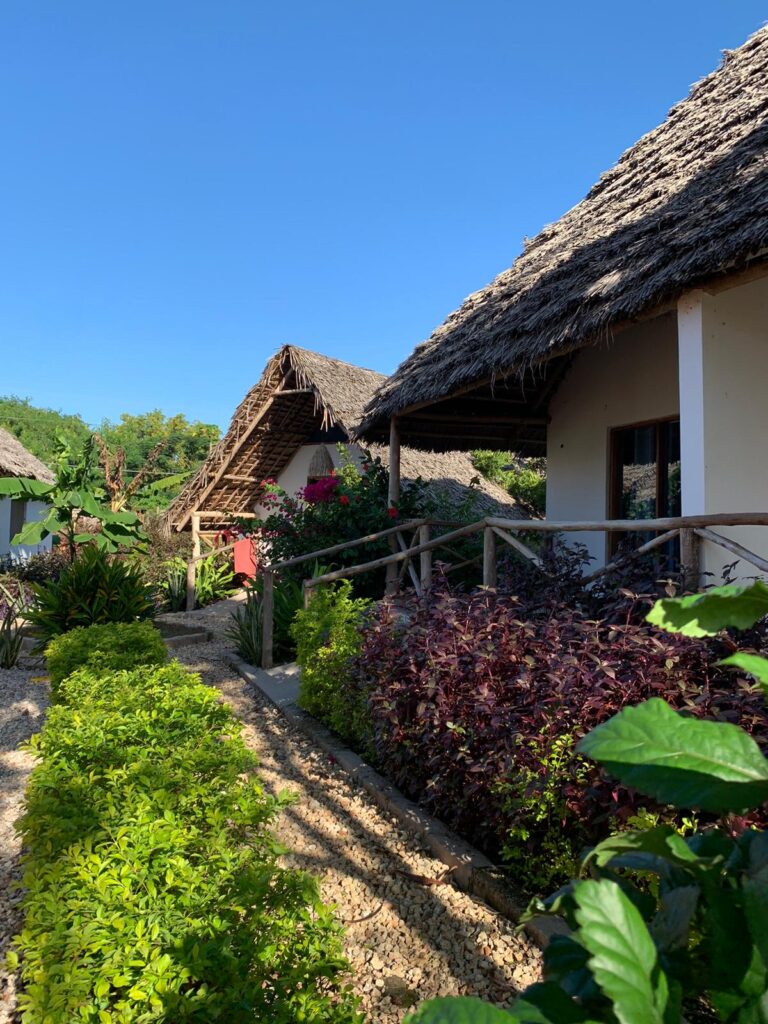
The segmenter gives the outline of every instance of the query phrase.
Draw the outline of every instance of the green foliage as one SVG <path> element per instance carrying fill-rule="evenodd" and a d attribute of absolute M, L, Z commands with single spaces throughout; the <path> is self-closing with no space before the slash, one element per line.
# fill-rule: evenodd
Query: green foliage
<path fill-rule="evenodd" d="M 214 425 L 189 420 L 182 414 L 166 416 L 158 410 L 138 415 L 122 414 L 118 423 L 103 420 L 98 431 L 111 449 L 124 448 L 126 457 L 125 467 L 129 477 L 134 476 L 145 465 L 149 453 L 159 445 L 163 447 L 153 466 L 153 481 L 144 486 L 132 506 L 144 510 L 164 507 L 177 493 L 183 481 L 206 457 L 210 448 L 219 438 L 219 429 Z M 87 441 L 92 431 L 79 415 L 64 415 L 57 411 L 33 406 L 28 399 L 6 396 L 0 398 L 0 425 L 20 440 L 27 449 L 49 466 L 54 466 L 60 438 L 75 451 Z M 103 483 L 103 475 L 96 470 L 97 483 Z M 157 486 L 165 478 L 165 486 Z"/>
<path fill-rule="evenodd" d="M 0 401 L 0 426 L 17 438 L 32 454 L 48 465 L 53 465 L 58 446 L 58 439 L 63 438 L 73 447 L 81 446 L 88 438 L 91 432 L 88 426 L 79 415 L 68 415 L 55 410 L 33 406 L 28 398 L 22 398 L 15 396 L 1 396 Z"/>
<path fill-rule="evenodd" d="M 419 516 L 426 500 L 424 486 L 417 480 L 404 489 L 398 508 L 388 508 L 388 471 L 379 457 L 368 456 L 359 470 L 343 445 L 338 445 L 343 465 L 331 476 L 308 486 L 295 496 L 288 495 L 273 482 L 266 481 L 267 490 L 262 500 L 270 513 L 258 529 L 270 548 L 270 560 L 274 562 L 286 560 L 387 529 L 393 525 Z M 389 542 L 385 539 L 359 547 L 351 547 L 334 556 L 333 568 L 350 566 L 390 553 Z M 383 588 L 381 578 L 371 573 L 355 578 L 356 589 L 380 596 Z M 303 565 L 289 573 L 299 582 L 306 577 Z M 253 520 L 241 522 L 244 531 L 253 530 Z"/>
<path fill-rule="evenodd" d="M 583 860 L 581 877 L 545 901 L 534 900 L 527 914 L 559 914 L 573 932 L 552 939 L 544 954 L 545 982 L 529 989 L 505 1018 L 519 1023 L 677 1024 L 704 1006 L 708 1018 L 737 1024 L 764 1024 L 768 1017 L 768 836 L 759 830 L 712 827 L 685 836 L 668 824 L 614 835 L 595 846 Z M 768 800 L 768 760 L 749 736 L 729 723 L 702 721 L 676 712 L 656 697 L 636 707 L 627 707 L 584 737 L 576 749 L 600 763 L 621 782 L 662 803 L 730 814 L 756 810 Z M 747 628 L 765 615 L 763 585 L 719 589 L 710 595 L 658 602 L 648 619 L 690 635 L 710 634 L 728 626 Z M 726 660 L 762 678 L 768 663 L 756 655 L 740 656 Z M 432 1002 L 411 1019 L 426 1024 L 446 1020 L 443 1008 Z M 485 1019 L 467 1001 L 458 1001 L 467 1024 Z"/>
<path fill-rule="evenodd" d="M 363 642 L 362 627 L 370 602 L 365 599 L 353 599 L 350 581 L 343 581 L 336 587 L 325 586 L 316 589 L 307 609 L 297 611 L 291 630 L 296 646 L 296 657 L 301 669 L 299 706 L 327 724 L 332 730 L 358 748 L 364 746 L 370 731 L 370 718 L 365 701 L 359 691 L 353 694 L 346 692 L 350 662 L 360 651 Z"/>
<path fill-rule="evenodd" d="M 237 592 L 237 588 L 234 584 L 234 574 L 231 562 L 228 558 L 214 553 L 196 564 L 195 585 L 195 591 L 196 607 L 201 608 L 218 601 L 226 599 Z"/>
<path fill-rule="evenodd" d="M 150 591 L 137 568 L 128 562 L 111 556 L 95 547 L 85 547 L 79 556 L 61 575 L 58 580 L 34 585 L 34 606 L 26 615 L 43 647 L 55 637 L 78 627 L 104 623 L 127 622 L 153 618 L 154 606 Z"/>
<path fill-rule="evenodd" d="M 127 469 L 135 471 L 144 465 L 151 451 L 162 443 L 163 448 L 155 463 L 155 469 L 158 477 L 166 477 L 195 470 L 207 456 L 211 446 L 218 441 L 220 432 L 217 426 L 196 421 L 190 421 L 182 414 L 166 416 L 158 409 L 137 415 L 122 413 L 118 424 L 106 420 L 99 426 L 99 433 L 111 448 L 125 449 Z"/>
<path fill-rule="evenodd" d="M 142 665 L 155 666 L 164 664 L 168 659 L 167 649 L 159 631 L 149 621 L 139 621 L 78 627 L 51 640 L 45 651 L 47 669 L 54 693 L 62 681 L 79 668 L 86 668 L 95 673 L 101 674 L 132 669 Z"/>
<path fill-rule="evenodd" d="M 261 665 L 262 649 L 262 631 L 263 611 L 261 593 L 254 587 L 249 587 L 246 592 L 245 601 L 232 616 L 232 623 L 228 628 L 225 635 L 233 642 L 237 654 L 250 664 L 257 666 Z"/>
<path fill-rule="evenodd" d="M 55 482 L 50 484 L 26 478 L 10 477 L 0 478 L 0 496 L 5 496 L 42 502 L 49 507 L 40 520 L 28 521 L 12 540 L 13 544 L 36 545 L 51 534 L 60 534 L 64 540 L 70 559 L 74 559 L 78 544 L 94 545 L 112 552 L 138 544 L 144 537 L 140 521 L 136 515 L 128 511 L 114 512 L 103 503 L 104 493 L 94 482 L 95 444 L 91 436 L 77 451 L 61 438 L 55 456 Z M 100 525 L 97 533 L 78 533 L 78 519 L 84 515 L 96 519 Z"/>
<path fill-rule="evenodd" d="M 167 563 L 174 559 L 179 559 L 185 568 L 187 560 L 192 556 L 192 540 L 190 532 L 179 532 L 168 529 L 160 513 L 152 512 L 143 515 L 143 524 L 146 540 L 140 549 L 131 551 L 131 558 L 140 568 L 145 581 L 160 589 L 167 577 Z M 183 572 L 185 584 L 186 568 Z"/>
<path fill-rule="evenodd" d="M 0 669 L 13 669 L 17 664 L 21 651 L 23 638 L 21 633 L 16 627 L 17 609 L 14 603 L 6 604 L 0 601 Z"/>
<path fill-rule="evenodd" d="M 518 501 L 535 515 L 544 515 L 546 503 L 546 480 L 545 459 L 524 459 L 509 451 L 477 450 L 472 453 L 473 465 L 487 478 L 495 482 L 504 488 Z"/>
<path fill-rule="evenodd" d="M 711 636 L 728 627 L 745 629 L 768 614 L 768 586 L 759 579 L 748 586 L 730 585 L 712 588 L 703 593 L 676 598 L 663 599 L 655 603 L 647 618 L 649 622 L 665 630 L 687 636 Z"/>
<path fill-rule="evenodd" d="M 21 961 L 20 1009 L 27 1024 L 67 1024 L 79 1020 L 110 1024 L 249 1022 L 352 1024 L 359 1020 L 352 998 L 337 979 L 346 970 L 336 925 L 319 899 L 315 881 L 301 872 L 281 868 L 270 826 L 288 798 L 267 796 L 253 774 L 254 758 L 240 739 L 240 728 L 212 690 L 178 665 L 102 675 L 81 669 L 61 684 L 62 702 L 51 709 L 44 730 L 29 745 L 40 760 L 31 777 L 21 830 L 25 849 L 25 923 L 11 956 L 11 967 Z"/>
<path fill-rule="evenodd" d="M 514 870 L 518 868 L 534 891 L 544 891 L 576 872 L 580 855 L 588 840 L 588 831 L 584 824 L 569 808 L 567 794 L 572 787 L 583 787 L 588 783 L 589 772 L 583 759 L 574 754 L 574 736 L 567 733 L 550 737 L 543 735 L 533 740 L 518 735 L 518 747 L 526 747 L 525 756 L 515 757 L 514 766 L 498 789 L 504 801 L 504 811 L 511 821 L 502 849 L 504 860 Z M 535 857 L 532 853 L 530 842 L 534 829 L 536 834 Z"/>

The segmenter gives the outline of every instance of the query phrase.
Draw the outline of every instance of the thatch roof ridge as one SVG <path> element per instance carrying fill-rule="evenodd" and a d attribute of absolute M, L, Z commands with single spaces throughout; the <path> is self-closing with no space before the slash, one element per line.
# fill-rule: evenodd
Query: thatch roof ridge
<path fill-rule="evenodd" d="M 54 483 L 54 475 L 46 465 L 25 448 L 16 437 L 4 429 L 0 427 L 0 475 L 30 478 L 47 484 Z"/>
<path fill-rule="evenodd" d="M 362 425 L 362 432 L 381 426 L 382 420 L 417 403 L 438 400 L 476 380 L 492 380 L 498 375 L 521 373 L 559 353 L 610 339 L 615 328 L 677 299 L 685 290 L 768 257 L 768 27 L 763 27 L 736 50 L 725 53 L 721 67 L 695 84 L 686 99 L 672 107 L 663 123 L 644 135 L 597 181 L 585 198 L 526 244 L 512 266 L 469 297 L 398 368 L 369 404 Z"/>
<path fill-rule="evenodd" d="M 370 397 L 387 378 L 384 374 L 293 345 L 284 345 L 275 358 L 282 356 L 290 363 L 302 385 L 314 389 L 320 406 L 324 408 L 329 423 L 338 425 L 350 433 L 362 417 L 365 406 Z"/>
<path fill-rule="evenodd" d="M 237 407 L 228 430 L 211 451 L 203 464 L 170 505 L 164 517 L 169 528 L 184 529 L 192 512 L 208 503 L 215 510 L 245 512 L 244 504 L 256 505 L 260 480 L 280 473 L 281 456 L 268 463 L 280 446 L 291 456 L 303 441 L 308 423 L 320 421 L 325 428 L 337 426 L 349 437 L 371 397 L 385 379 L 385 375 L 291 345 L 284 345 L 269 360 L 260 378 Z M 404 447 L 401 452 L 401 472 L 404 480 L 420 478 L 433 483 L 459 503 L 467 489 L 476 479 L 478 502 L 483 509 L 509 516 L 523 516 L 520 508 L 504 489 L 479 475 L 466 452 L 439 453 L 418 451 Z M 386 460 L 387 448 L 376 445 L 371 449 Z M 246 453 L 254 437 L 255 458 Z M 256 477 L 249 483 L 244 476 L 246 472 Z M 259 418 L 269 407 L 269 415 L 259 422 Z M 279 397 L 287 380 L 286 397 Z M 304 389 L 312 394 L 298 395 L 298 389 Z"/>

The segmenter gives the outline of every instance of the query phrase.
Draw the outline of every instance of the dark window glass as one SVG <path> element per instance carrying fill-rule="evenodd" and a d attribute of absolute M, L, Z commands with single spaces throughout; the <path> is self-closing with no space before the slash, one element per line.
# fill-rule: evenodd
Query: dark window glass
<path fill-rule="evenodd" d="M 681 512 L 680 493 L 680 425 L 677 419 L 612 430 L 611 442 L 611 489 L 610 518 L 638 520 L 678 516 Z M 630 534 L 611 534 L 611 552 L 619 546 L 638 546 L 656 535 L 651 531 L 634 531 Z M 676 551 L 673 543 L 662 550 L 668 556 L 673 556 Z"/>
<path fill-rule="evenodd" d="M 11 542 L 18 532 L 19 533 L 23 526 L 27 515 L 27 501 L 19 499 L 12 499 L 10 513 L 10 538 Z"/>

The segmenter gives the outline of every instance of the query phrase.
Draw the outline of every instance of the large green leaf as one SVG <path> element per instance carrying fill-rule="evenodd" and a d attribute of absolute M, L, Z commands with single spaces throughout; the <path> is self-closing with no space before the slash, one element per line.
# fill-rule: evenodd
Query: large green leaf
<path fill-rule="evenodd" d="M 738 667 L 752 676 L 760 683 L 764 690 L 768 693 L 768 659 L 758 655 L 742 652 L 738 652 L 719 662 L 721 665 Z"/>
<path fill-rule="evenodd" d="M 51 490 L 51 485 L 40 481 L 22 477 L 0 477 L 0 496 L 26 498 L 46 498 Z"/>
<path fill-rule="evenodd" d="M 583 881 L 574 888 L 578 907 L 576 914 L 579 930 L 576 937 L 590 954 L 589 966 L 599 987 L 611 1001 L 614 1015 L 621 1024 L 663 1024 L 668 995 L 667 978 L 659 966 L 656 948 L 639 912 L 615 882 L 605 880 Z"/>
<path fill-rule="evenodd" d="M 701 594 L 658 600 L 647 616 L 647 621 L 667 631 L 694 637 L 714 635 L 724 628 L 731 627 L 746 630 L 768 614 L 768 585 L 758 580 L 748 586 L 728 585 L 711 589 Z"/>
<path fill-rule="evenodd" d="M 475 998 L 439 998 L 425 1003 L 414 1013 L 405 1018 L 404 1024 L 516 1024 L 522 1024 L 519 1018 L 495 1007 L 491 1004 Z"/>
<path fill-rule="evenodd" d="M 590 1017 L 587 1011 L 567 995 L 559 985 L 551 982 L 532 984 L 515 1003 L 513 1010 L 516 1017 L 524 1024 L 589 1024 Z"/>
<path fill-rule="evenodd" d="M 753 739 L 742 730 L 731 724 L 698 720 L 682 716 L 659 698 L 653 698 L 639 706 L 626 708 L 608 721 L 597 727 L 580 741 L 577 751 L 603 764 L 608 771 L 623 783 L 661 802 L 684 808 L 697 808 L 716 813 L 745 811 L 759 806 L 768 799 L 768 762 Z"/>

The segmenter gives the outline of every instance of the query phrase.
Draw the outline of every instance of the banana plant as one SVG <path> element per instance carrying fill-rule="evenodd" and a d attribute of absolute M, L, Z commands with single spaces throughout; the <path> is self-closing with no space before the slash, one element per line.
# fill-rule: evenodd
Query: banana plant
<path fill-rule="evenodd" d="M 74 560 L 78 543 L 91 543 L 109 552 L 136 545 L 146 539 L 138 516 L 128 511 L 113 512 L 104 501 L 104 492 L 93 484 L 96 450 L 95 438 L 91 437 L 79 448 L 74 448 L 63 438 L 58 439 L 55 460 L 55 480 L 51 484 L 25 477 L 0 477 L 0 496 L 39 502 L 47 506 L 41 519 L 25 522 L 20 531 L 12 539 L 13 545 L 36 545 L 50 535 L 59 535 L 65 544 L 70 560 Z M 98 521 L 100 529 L 97 533 L 79 532 L 78 521 L 81 516 L 88 516 Z"/>
<path fill-rule="evenodd" d="M 525 919 L 542 914 L 560 915 L 571 931 L 552 939 L 544 954 L 544 981 L 529 988 L 508 1012 L 475 999 L 442 999 L 426 1003 L 407 1019 L 412 1024 L 673 1024 L 699 1015 L 733 1024 L 768 1023 L 768 834 L 752 827 L 734 835 L 733 830 L 712 826 L 685 838 L 668 825 L 640 832 L 625 832 L 610 837 L 586 854 L 580 877 L 548 899 L 532 901 Z M 596 761 L 623 784 L 663 804 L 721 815 L 749 813 L 768 803 L 768 760 L 748 733 L 729 723 L 698 720 L 676 711 L 656 697 L 640 705 L 626 708 L 582 738 L 578 752 Z M 692 636 L 711 636 L 728 627 L 748 628 L 768 614 L 768 586 L 759 581 L 747 587 L 716 587 L 703 594 L 658 601 L 647 618 L 659 628 Z M 741 651 L 722 662 L 750 675 L 768 692 L 768 659 Z"/>

